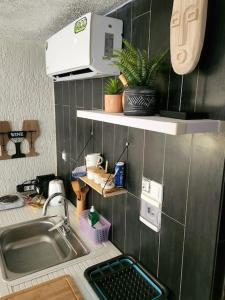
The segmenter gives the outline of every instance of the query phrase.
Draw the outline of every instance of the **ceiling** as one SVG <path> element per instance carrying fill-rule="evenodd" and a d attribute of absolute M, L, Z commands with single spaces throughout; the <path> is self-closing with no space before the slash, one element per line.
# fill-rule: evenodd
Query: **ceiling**
<path fill-rule="evenodd" d="M 44 41 L 53 34 L 80 16 L 90 11 L 94 12 L 103 13 L 124 2 L 121 0 L 0 0 L 0 39 L 29 40 Z"/>

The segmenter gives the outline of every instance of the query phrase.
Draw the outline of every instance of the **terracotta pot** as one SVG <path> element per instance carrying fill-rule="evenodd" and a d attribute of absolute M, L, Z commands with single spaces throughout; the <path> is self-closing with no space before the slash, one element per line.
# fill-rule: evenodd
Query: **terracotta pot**
<path fill-rule="evenodd" d="M 122 103 L 122 95 L 105 95 L 105 111 L 111 113 L 119 113 L 123 112 Z"/>

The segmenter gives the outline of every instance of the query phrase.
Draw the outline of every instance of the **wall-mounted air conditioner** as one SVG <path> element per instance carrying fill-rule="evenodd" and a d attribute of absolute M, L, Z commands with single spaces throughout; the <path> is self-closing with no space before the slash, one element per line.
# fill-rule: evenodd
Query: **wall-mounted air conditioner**
<path fill-rule="evenodd" d="M 102 77 L 119 75 L 119 73 L 109 58 L 115 49 L 121 49 L 122 43 L 122 30 L 123 24 L 121 20 L 113 18 L 97 15 L 92 13 L 88 13 L 70 24 L 55 34 L 47 40 L 46 47 L 46 69 L 49 76 L 58 81 L 88 78 L 95 77 Z"/>

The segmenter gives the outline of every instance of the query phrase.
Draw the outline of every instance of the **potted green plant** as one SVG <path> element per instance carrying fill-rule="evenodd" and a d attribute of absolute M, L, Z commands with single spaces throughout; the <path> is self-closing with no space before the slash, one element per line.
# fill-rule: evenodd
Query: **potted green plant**
<path fill-rule="evenodd" d="M 151 59 L 148 58 L 148 54 L 146 50 L 142 50 L 138 49 L 133 46 L 126 40 L 124 40 L 124 49 L 115 51 L 114 56 L 114 63 L 118 68 L 122 74 L 119 78 L 120 78 L 126 88 L 124 94 L 124 115 L 154 115 L 156 107 L 156 96 L 155 83 L 158 71 L 160 70 L 167 54 L 168 50 L 163 51 L 162 53 L 156 56 Z"/>
<path fill-rule="evenodd" d="M 106 112 L 115 113 L 119 113 L 123 111 L 122 104 L 122 99 L 123 87 L 121 82 L 117 77 L 116 79 L 112 78 L 108 80 L 105 85 L 105 110 Z"/>

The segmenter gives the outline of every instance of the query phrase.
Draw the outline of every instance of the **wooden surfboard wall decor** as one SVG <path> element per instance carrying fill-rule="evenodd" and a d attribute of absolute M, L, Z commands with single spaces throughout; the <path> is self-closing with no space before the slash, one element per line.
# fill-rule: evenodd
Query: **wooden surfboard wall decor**
<path fill-rule="evenodd" d="M 0 121 L 0 160 L 14 159 L 17 158 L 30 157 L 39 155 L 35 150 L 35 142 L 38 137 L 39 137 L 40 133 L 39 124 L 37 120 L 24 120 L 23 122 L 23 126 L 22 130 L 18 131 L 13 131 L 12 132 L 10 123 L 7 121 Z M 24 140 L 25 139 L 28 141 L 29 145 L 29 152 L 27 153 L 22 153 L 21 150 L 21 144 Z M 9 141 L 13 142 L 15 146 L 15 153 L 10 156 L 8 153 L 7 149 L 7 145 Z"/>
<path fill-rule="evenodd" d="M 182 75 L 187 74 L 193 71 L 198 63 L 201 53 L 204 41 L 205 32 L 207 15 L 208 0 L 174 0 L 171 20 L 170 27 L 170 38 L 171 60 L 174 71 L 178 74 Z"/>

